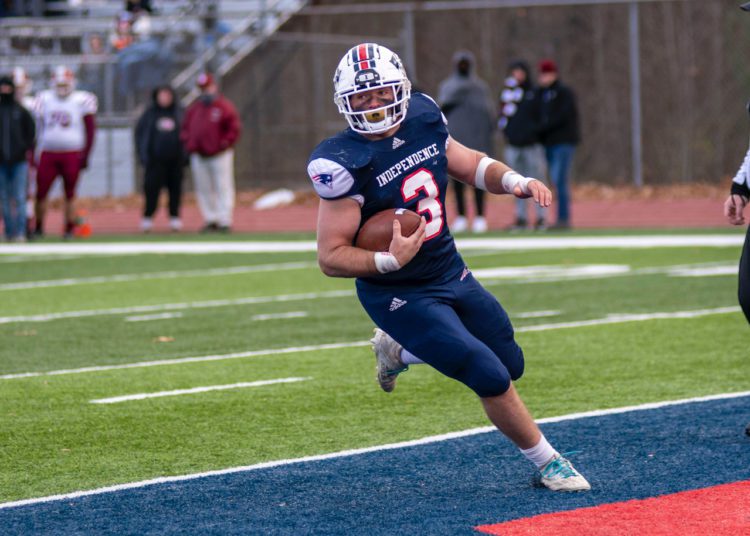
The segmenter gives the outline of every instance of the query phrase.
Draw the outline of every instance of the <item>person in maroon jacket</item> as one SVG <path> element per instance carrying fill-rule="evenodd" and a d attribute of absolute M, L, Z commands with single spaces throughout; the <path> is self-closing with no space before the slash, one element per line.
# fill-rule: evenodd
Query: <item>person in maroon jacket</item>
<path fill-rule="evenodd" d="M 234 154 L 233 147 L 239 138 L 240 132 L 240 120 L 234 105 L 220 93 L 212 75 L 204 72 L 197 78 L 197 84 L 201 91 L 201 96 L 188 107 L 181 130 L 181 138 L 189 155 L 197 201 L 205 224 L 203 232 L 219 231 L 227 232 L 231 229 L 235 195 L 234 174 Z"/>

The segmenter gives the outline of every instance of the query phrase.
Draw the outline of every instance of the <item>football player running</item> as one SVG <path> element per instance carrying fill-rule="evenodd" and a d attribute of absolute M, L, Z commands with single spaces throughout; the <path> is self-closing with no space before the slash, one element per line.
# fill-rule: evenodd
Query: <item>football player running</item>
<path fill-rule="evenodd" d="M 327 276 L 355 278 L 359 300 L 378 328 L 373 342 L 378 363 L 378 377 L 384 390 L 392 390 L 396 375 L 412 363 L 425 362 L 445 375 L 463 383 L 478 395 L 489 419 L 539 469 L 542 483 L 552 490 L 579 491 L 591 489 L 589 483 L 547 442 L 511 383 L 523 375 L 524 354 L 515 341 L 513 328 L 503 307 L 474 278 L 460 256 L 448 228 L 444 209 L 448 175 L 488 192 L 530 198 L 546 208 L 551 202 L 551 191 L 540 181 L 519 175 L 504 164 L 451 140 L 444 116 L 430 97 L 412 90 L 399 56 L 383 46 L 367 43 L 352 47 L 341 60 L 334 74 L 334 101 L 349 124 L 349 128 L 319 144 L 310 157 L 307 171 L 320 198 L 317 233 L 319 267 Z M 375 253 L 352 246 L 360 226 L 375 213 L 389 208 L 407 208 L 424 216 L 419 228 L 409 237 L 401 236 L 399 223 L 395 221 L 389 250 Z"/>
<path fill-rule="evenodd" d="M 94 141 L 96 127 L 95 116 L 98 106 L 96 96 L 90 92 L 75 90 L 75 77 L 73 72 L 65 66 L 58 66 L 53 70 L 52 81 L 53 88 L 41 92 L 34 101 L 33 110 L 37 120 L 37 147 L 39 154 L 36 180 L 37 184 L 35 212 L 36 218 L 34 236 L 43 236 L 46 199 L 54 180 L 59 176 L 63 177 L 65 197 L 65 219 L 64 238 L 71 238 L 75 224 L 75 213 L 74 202 L 76 186 L 81 171 L 87 168 L 89 157 Z"/>

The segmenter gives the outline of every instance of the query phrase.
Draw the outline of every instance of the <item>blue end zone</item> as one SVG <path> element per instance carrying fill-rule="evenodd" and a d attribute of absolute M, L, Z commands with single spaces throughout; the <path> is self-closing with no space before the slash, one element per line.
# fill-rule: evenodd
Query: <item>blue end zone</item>
<path fill-rule="evenodd" d="M 560 494 L 532 486 L 532 467 L 509 442 L 495 432 L 416 447 L 174 483 L 5 510 L 0 510 L 2 534 L 276 534 L 477 534 L 471 527 L 529 516 L 675 492 L 750 479 L 750 439 L 742 434 L 750 416 L 750 401 L 748 397 L 699 403 L 543 425 L 543 430 L 555 447 L 582 451 L 571 458 L 594 487 L 589 493 Z"/>

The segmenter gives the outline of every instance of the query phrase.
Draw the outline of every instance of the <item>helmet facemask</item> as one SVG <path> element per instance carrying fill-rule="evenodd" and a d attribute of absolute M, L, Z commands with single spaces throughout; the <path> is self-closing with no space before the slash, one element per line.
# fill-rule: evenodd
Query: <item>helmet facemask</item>
<path fill-rule="evenodd" d="M 334 77 L 334 101 L 340 111 L 345 117 L 353 131 L 363 134 L 381 134 L 402 122 L 406 115 L 411 89 L 411 85 L 397 55 L 386 48 L 373 44 L 364 44 L 351 48 L 341 61 Z M 353 110 L 350 99 L 353 95 L 366 91 L 391 87 L 394 98 L 393 102 L 378 108 L 366 110 Z"/>

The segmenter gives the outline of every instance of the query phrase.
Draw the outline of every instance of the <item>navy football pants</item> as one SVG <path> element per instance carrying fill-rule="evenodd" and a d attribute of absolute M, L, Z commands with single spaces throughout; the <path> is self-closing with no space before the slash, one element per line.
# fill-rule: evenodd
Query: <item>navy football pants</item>
<path fill-rule="evenodd" d="M 495 298 L 488 292 L 468 272 L 462 277 L 460 273 L 446 283 L 410 287 L 382 286 L 356 281 L 359 300 L 373 321 L 410 352 L 442 373 L 467 385 L 480 397 L 498 396 L 508 390 L 511 381 L 521 377 L 524 367 L 523 352 L 514 339 L 514 332 L 507 314 Z"/>

